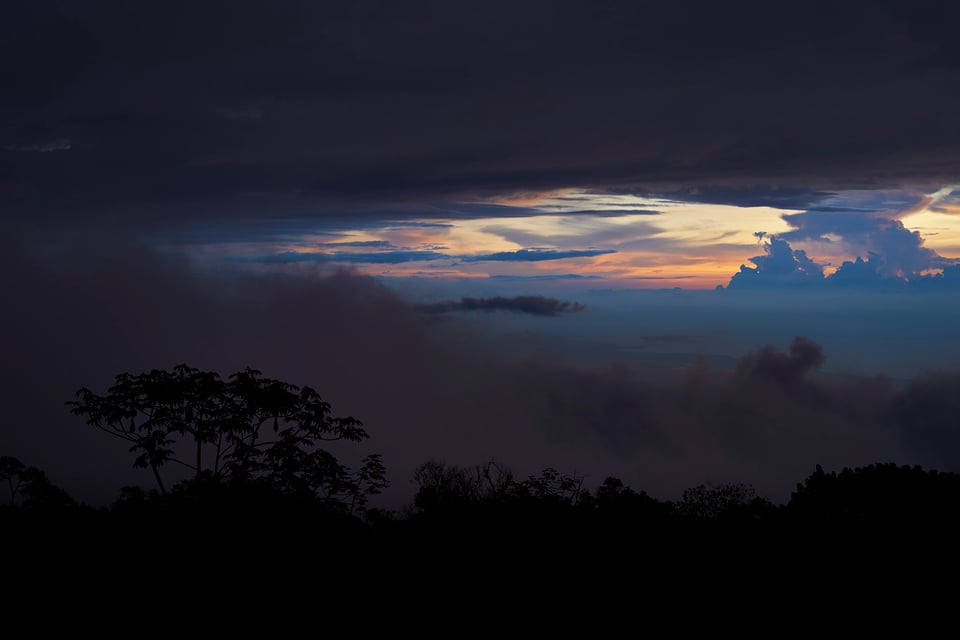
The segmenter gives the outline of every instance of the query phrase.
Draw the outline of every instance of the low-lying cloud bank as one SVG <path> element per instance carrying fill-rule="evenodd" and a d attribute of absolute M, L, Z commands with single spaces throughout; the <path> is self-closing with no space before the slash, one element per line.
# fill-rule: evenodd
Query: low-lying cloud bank
<path fill-rule="evenodd" d="M 584 475 L 593 484 L 612 474 L 659 497 L 675 497 L 683 488 L 705 482 L 749 482 L 774 499 L 781 499 L 820 462 L 827 469 L 887 460 L 960 471 L 956 398 L 960 398 L 960 373 L 930 374 L 903 387 L 877 376 L 828 377 L 816 372 L 825 357 L 817 344 L 799 337 L 784 353 L 781 346 L 764 347 L 745 356 L 734 371 L 717 371 L 700 364 L 673 375 L 613 363 L 604 367 L 573 366 L 545 358 L 511 358 L 509 345 L 456 318 L 431 316 L 370 278 L 343 272 L 307 276 L 199 275 L 116 238 L 91 237 L 54 249 L 37 250 L 37 238 L 8 227 L 0 257 L 0 289 L 4 296 L 2 329 L 7 345 L 0 373 L 5 405 L 0 451 L 42 468 L 81 499 L 100 503 L 114 498 L 121 483 L 151 484 L 149 475 L 131 469 L 126 449 L 69 415 L 64 404 L 81 385 L 103 392 L 118 372 L 168 368 L 180 362 L 226 374 L 252 365 L 271 377 L 316 387 L 340 415 L 352 415 L 364 421 L 371 435 L 369 450 L 383 453 L 393 485 L 384 498 L 386 506 L 399 506 L 410 499 L 412 470 L 431 457 L 462 465 L 495 457 L 522 474 L 550 466 Z"/>

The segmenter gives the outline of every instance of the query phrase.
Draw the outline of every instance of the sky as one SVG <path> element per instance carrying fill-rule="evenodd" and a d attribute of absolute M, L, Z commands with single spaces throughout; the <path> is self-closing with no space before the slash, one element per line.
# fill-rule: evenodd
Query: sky
<path fill-rule="evenodd" d="M 956 437 L 948 415 L 960 351 L 960 47 L 951 29 L 960 15 L 957 4 L 939 0 L 853 0 L 837 3 L 579 1 L 141 2 L 14 0 L 0 8 L 0 283 L 5 300 L 0 325 L 6 343 L 0 452 L 40 466 L 84 500 L 109 501 L 121 482 L 149 482 L 129 469 L 125 454 L 69 416 L 62 405 L 80 385 L 106 389 L 115 373 L 190 364 L 227 373 L 250 365 L 295 384 L 308 384 L 365 422 L 392 475 L 391 506 L 409 499 L 411 469 L 432 457 L 462 464 L 502 458 L 523 475 L 548 465 L 583 473 L 597 483 L 609 473 L 665 499 L 698 482 L 745 481 L 779 500 L 812 468 L 895 460 L 960 471 L 944 447 Z"/>

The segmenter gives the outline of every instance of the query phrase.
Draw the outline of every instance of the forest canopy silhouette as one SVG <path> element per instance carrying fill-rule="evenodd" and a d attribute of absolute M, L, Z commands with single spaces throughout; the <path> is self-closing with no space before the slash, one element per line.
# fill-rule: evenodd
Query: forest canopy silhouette
<path fill-rule="evenodd" d="M 578 521 L 608 516 L 662 523 L 718 523 L 826 519 L 848 525 L 948 521 L 960 514 L 960 475 L 886 463 L 828 473 L 818 464 L 815 472 L 798 485 L 787 503 L 779 506 L 759 495 L 751 485 L 736 482 L 688 487 L 676 501 L 657 499 L 611 475 L 592 488 L 582 475 L 547 468 L 538 474 L 518 478 L 508 466 L 495 460 L 466 467 L 431 459 L 417 467 L 411 479 L 416 488 L 412 503 L 402 512 L 368 507 L 368 500 L 388 486 L 387 470 L 379 453 L 363 455 L 355 470 L 342 463 L 329 447 L 336 442 L 361 443 L 370 438 L 361 421 L 351 416 L 339 417 L 316 390 L 263 376 L 259 370 L 247 368 L 224 377 L 182 364 L 167 370 L 118 374 L 104 395 L 83 386 L 66 405 L 86 424 L 127 443 L 134 467 L 150 470 L 157 488 L 123 487 L 117 500 L 98 511 L 106 515 L 163 510 L 187 501 L 210 508 L 261 509 L 267 503 L 284 510 L 294 504 L 339 513 L 371 526 L 384 521 L 463 518 L 574 518 Z M 68 514 L 93 509 L 77 502 L 49 480 L 44 472 L 10 456 L 0 457 L 0 480 L 7 485 L 6 516 L 36 512 Z M 793 341 L 788 354 L 769 346 L 742 359 L 736 375 L 792 387 L 808 384 L 804 375 L 825 360 L 818 344 L 802 337 Z M 929 382 L 919 381 L 902 392 L 896 401 L 897 413 L 926 438 L 935 428 L 923 409 L 939 410 L 939 393 L 930 397 Z M 950 383 L 951 378 L 938 376 L 931 383 L 939 386 Z M 178 479 L 171 490 L 169 477 Z"/>
<path fill-rule="evenodd" d="M 96 508 L 75 500 L 39 469 L 8 455 L 0 458 L 0 526 L 20 553 L 10 564 L 11 575 L 29 575 L 38 562 L 57 567 L 46 575 L 85 575 L 96 572 L 110 580 L 134 581 L 155 573 L 212 571 L 220 582 L 216 595 L 232 606 L 245 601 L 250 585 L 317 584 L 300 594 L 318 593 L 339 611 L 391 610 L 417 594 L 452 612 L 487 601 L 501 614 L 530 615 L 538 597 L 553 601 L 573 574 L 605 585 L 612 567 L 636 572 L 652 584 L 669 584 L 695 576 L 731 577 L 749 572 L 766 577 L 753 586 L 783 584 L 816 566 L 870 567 L 877 561 L 862 541 L 882 542 L 887 562 L 903 552 L 914 562 L 931 563 L 952 539 L 960 522 L 960 475 L 887 462 L 827 472 L 818 463 L 781 505 L 765 497 L 749 484 L 735 481 L 688 486 L 676 499 L 662 499 L 609 474 L 598 483 L 575 471 L 551 467 L 523 475 L 494 458 L 470 466 L 430 458 L 396 482 L 412 485 L 413 497 L 403 509 L 384 509 L 370 501 L 388 485 L 388 471 L 379 454 L 364 454 L 353 467 L 340 461 L 371 438 L 359 419 L 339 416 L 315 389 L 266 377 L 250 367 L 226 376 L 180 364 L 171 369 L 119 374 L 104 394 L 82 387 L 66 405 L 85 425 L 125 444 L 133 465 L 147 470 L 156 487 L 122 486 L 112 503 Z M 822 402 L 810 372 L 824 359 L 817 343 L 797 338 L 787 354 L 770 347 L 745 357 L 733 377 L 767 389 L 799 394 L 808 401 Z M 502 601 L 489 593 L 490 585 L 512 579 L 540 586 L 535 593 Z M 928 404 L 923 388 L 911 387 L 900 394 L 899 410 L 910 417 Z M 581 611 L 606 610 L 605 588 L 577 598 Z M 445 586 L 449 575 L 471 577 L 467 587 L 453 590 Z M 427 581 L 410 593 L 409 580 Z M 847 587 L 868 573 L 846 578 Z"/>

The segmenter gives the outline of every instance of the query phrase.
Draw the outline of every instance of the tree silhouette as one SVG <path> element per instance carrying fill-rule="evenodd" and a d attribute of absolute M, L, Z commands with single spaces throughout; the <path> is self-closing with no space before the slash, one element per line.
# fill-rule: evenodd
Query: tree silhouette
<path fill-rule="evenodd" d="M 515 485 L 515 491 L 523 498 L 552 502 L 558 504 L 574 505 L 590 493 L 583 486 L 584 480 L 582 476 L 562 474 L 554 468 L 546 468 L 537 476 L 530 476 L 522 482 Z"/>
<path fill-rule="evenodd" d="M 66 491 L 51 482 L 44 472 L 36 467 L 24 465 L 19 459 L 9 456 L 0 456 L 0 482 L 5 482 L 9 491 L 7 506 L 12 507 L 21 507 L 32 510 L 51 511 L 60 510 L 76 506 L 75 502 Z"/>
<path fill-rule="evenodd" d="M 471 467 L 462 467 L 432 460 L 419 466 L 414 473 L 413 482 L 418 486 L 413 505 L 421 512 L 460 511 L 470 507 L 482 506 L 495 508 L 509 505 L 567 507 L 575 506 L 592 497 L 583 484 L 585 480 L 581 476 L 563 474 L 553 468 L 545 468 L 538 477 L 532 475 L 521 481 L 517 481 L 510 470 L 503 464 L 493 461 Z"/>
<path fill-rule="evenodd" d="M 315 496 L 353 511 L 364 508 L 369 495 L 378 493 L 387 486 L 385 466 L 377 453 L 363 458 L 357 471 L 350 470 L 321 444 L 332 441 L 359 442 L 369 437 L 360 421 L 352 417 L 334 417 L 329 406 L 314 389 L 263 377 L 260 371 L 248 368 L 222 379 L 216 372 L 201 371 L 182 363 L 169 371 L 155 370 L 137 375 L 120 373 L 104 396 L 83 387 L 76 392 L 76 400 L 67 403 L 74 414 L 85 417 L 88 424 L 130 443 L 135 468 L 150 468 L 162 495 L 169 493 L 160 471 L 169 461 L 192 471 L 193 483 L 210 482 L 235 486 L 257 481 L 284 495 Z"/>
<path fill-rule="evenodd" d="M 698 519 L 713 519 L 751 513 L 773 508 L 772 503 L 757 496 L 755 489 L 750 485 L 739 483 L 726 483 L 715 486 L 699 485 L 691 488 L 685 489 L 677 506 L 677 511 L 682 515 Z"/>
<path fill-rule="evenodd" d="M 940 520 L 955 522 L 960 520 L 960 475 L 923 469 L 919 466 L 901 466 L 891 463 L 878 463 L 856 468 L 844 468 L 839 472 L 827 472 L 819 465 L 805 481 L 797 484 L 797 489 L 792 495 L 788 506 L 794 517 L 850 523 L 864 523 L 876 521 L 915 522 L 930 522 Z"/>
<path fill-rule="evenodd" d="M 413 482 L 418 486 L 414 499 L 414 506 L 421 511 L 458 508 L 481 502 L 504 502 L 512 497 L 515 485 L 512 474 L 503 464 L 493 461 L 471 467 L 461 467 L 434 460 L 419 465 L 414 473 Z"/>
<path fill-rule="evenodd" d="M 474 486 L 469 477 L 466 469 L 456 466 L 452 466 L 440 461 L 430 460 L 417 467 L 414 472 L 413 481 L 418 487 L 414 497 L 414 506 L 421 511 L 429 511 L 463 505 L 476 499 L 474 492 Z"/>
<path fill-rule="evenodd" d="M 8 456 L 2 456 L 0 459 L 0 482 L 6 482 L 8 489 L 8 506 L 15 506 L 24 481 L 23 475 L 26 468 L 20 460 L 14 457 Z"/>
<path fill-rule="evenodd" d="M 643 491 L 638 492 L 625 485 L 621 479 L 614 477 L 607 477 L 597 489 L 593 498 L 596 507 L 600 510 L 642 513 L 662 514 L 666 513 L 668 505 L 657 500 Z"/>

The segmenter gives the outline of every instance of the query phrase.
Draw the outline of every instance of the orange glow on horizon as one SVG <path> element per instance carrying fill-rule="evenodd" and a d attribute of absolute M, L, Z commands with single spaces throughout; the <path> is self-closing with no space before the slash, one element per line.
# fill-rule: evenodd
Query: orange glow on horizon
<path fill-rule="evenodd" d="M 711 289 L 728 283 L 743 265 L 752 265 L 751 257 L 765 254 L 764 242 L 755 233 L 764 232 L 767 238 L 795 230 L 788 217 L 798 209 L 660 200 L 653 198 L 569 189 L 534 193 L 518 193 L 499 197 L 497 204 L 530 208 L 528 213 L 480 216 L 367 221 L 356 227 L 317 228 L 300 234 L 282 235 L 259 242 L 229 242 L 192 245 L 188 251 L 196 261 L 212 263 L 228 259 L 255 269 L 290 269 L 323 271 L 340 268 L 379 277 L 431 279 L 537 278 L 573 287 L 602 287 Z M 960 257 L 960 205 L 951 186 L 925 196 L 914 190 L 882 194 L 890 203 L 884 213 L 882 197 L 873 209 L 874 191 L 843 193 L 831 206 L 852 202 L 851 211 L 864 211 L 863 215 L 902 219 L 905 227 L 920 234 L 925 246 L 948 258 Z M 871 250 L 873 238 L 824 233 L 822 237 L 804 237 L 802 233 L 790 238 L 790 245 L 824 267 L 824 275 L 830 275 L 843 263 Z"/>

